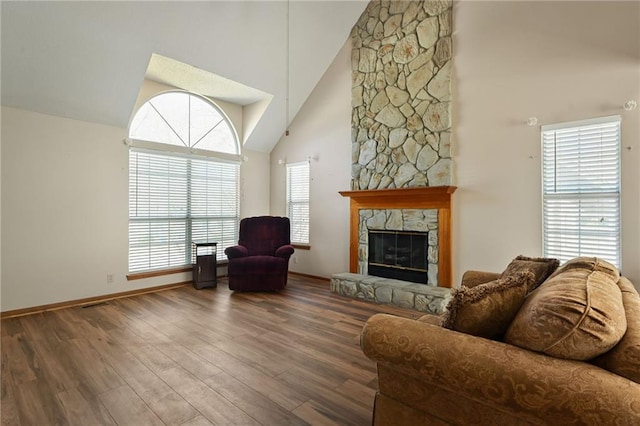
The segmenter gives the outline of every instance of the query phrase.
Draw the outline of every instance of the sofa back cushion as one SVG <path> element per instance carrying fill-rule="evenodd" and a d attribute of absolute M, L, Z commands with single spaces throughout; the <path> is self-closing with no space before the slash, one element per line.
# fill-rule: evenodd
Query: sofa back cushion
<path fill-rule="evenodd" d="M 239 228 L 239 245 L 246 247 L 249 256 L 274 256 L 277 249 L 282 246 L 290 244 L 290 222 L 289 217 L 263 216 L 245 218 L 241 220 Z"/>
<path fill-rule="evenodd" d="M 626 331 L 627 325 L 621 292 L 618 286 L 619 273 L 615 267 L 602 259 L 581 257 L 568 262 L 561 267 L 538 288 L 527 297 L 505 335 L 505 341 L 511 344 L 557 357 L 578 360 L 589 360 L 610 350 L 620 341 Z"/>
<path fill-rule="evenodd" d="M 446 328 L 472 335 L 492 339 L 501 339 L 524 300 L 527 290 L 534 280 L 532 272 L 520 272 L 470 288 L 464 287 L 452 290 L 452 297 L 442 318 L 440 325 Z"/>
<path fill-rule="evenodd" d="M 605 260 L 593 257 L 577 257 L 567 262 L 557 269 L 548 278 L 552 278 L 557 275 L 573 269 L 591 270 L 601 272 L 610 276 L 617 281 L 620 277 L 618 269 L 613 265 Z"/>
<path fill-rule="evenodd" d="M 627 320 L 627 328 L 626 332 L 618 344 L 610 351 L 594 359 L 592 363 L 635 382 L 640 384 L 640 296 L 630 281 L 622 276 L 617 283 L 622 293 L 622 298 Z"/>

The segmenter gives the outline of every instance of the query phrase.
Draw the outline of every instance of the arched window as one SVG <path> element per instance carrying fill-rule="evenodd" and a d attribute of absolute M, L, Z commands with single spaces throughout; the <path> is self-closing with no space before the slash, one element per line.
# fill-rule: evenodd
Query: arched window
<path fill-rule="evenodd" d="M 141 106 L 131 123 L 128 135 L 132 141 L 129 153 L 129 272 L 133 273 L 161 269 L 171 269 L 192 264 L 192 242 L 218 242 L 218 259 L 223 258 L 224 249 L 237 241 L 239 221 L 239 198 L 240 164 L 227 154 L 216 157 L 215 153 L 240 154 L 236 133 L 223 112 L 205 98 L 186 92 L 166 92 L 154 97 Z M 183 149 L 167 149 L 167 145 L 183 147 Z"/>
<path fill-rule="evenodd" d="M 236 134 L 224 113 L 209 101 L 202 97 L 188 92 L 166 92 L 155 96 L 142 105 L 132 120 L 129 131 L 129 138 L 173 145 L 231 154 L 239 154 L 238 140 Z"/>

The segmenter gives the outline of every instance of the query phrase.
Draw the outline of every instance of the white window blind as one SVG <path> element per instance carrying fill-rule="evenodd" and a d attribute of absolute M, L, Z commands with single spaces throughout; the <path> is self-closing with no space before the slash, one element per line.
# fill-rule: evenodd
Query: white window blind
<path fill-rule="evenodd" d="M 131 148 L 129 156 L 129 272 L 135 272 L 181 266 L 191 263 L 191 240 L 218 242 L 218 259 L 226 247 L 236 244 L 239 220 L 239 164 L 210 159 L 189 157 L 176 154 L 145 151 Z"/>
<path fill-rule="evenodd" d="M 543 177 L 543 224 L 545 256 L 558 258 L 562 263 L 576 256 L 595 256 L 603 258 L 617 266 L 621 267 L 620 235 L 620 118 L 616 116 L 559 125 L 542 127 Z"/>
<path fill-rule="evenodd" d="M 287 210 L 287 216 L 289 217 L 291 225 L 291 239 L 292 243 L 296 243 L 309 244 L 309 187 L 310 181 L 309 162 L 300 162 L 286 165 Z"/>

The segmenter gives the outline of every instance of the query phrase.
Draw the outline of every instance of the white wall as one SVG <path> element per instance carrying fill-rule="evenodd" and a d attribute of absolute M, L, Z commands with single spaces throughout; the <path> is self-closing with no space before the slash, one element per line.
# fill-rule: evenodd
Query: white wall
<path fill-rule="evenodd" d="M 242 218 L 247 217 L 265 215 L 269 215 L 270 197 L 270 157 L 268 153 L 261 152 L 243 149 L 243 154 L 244 160 L 241 165 L 241 188 L 240 215 Z"/>
<path fill-rule="evenodd" d="M 127 282 L 128 222 L 128 149 L 123 140 L 127 134 L 126 129 L 50 116 L 12 108 L 2 107 L 2 180 L 2 260 L 1 311 L 7 311 L 191 280 L 191 274 L 185 273 Z M 268 154 L 247 152 L 248 161 L 241 167 L 243 200 L 252 200 L 243 207 L 243 214 L 264 214 L 269 212 L 268 183 Z M 107 283 L 106 278 L 109 273 L 114 275 L 114 283 Z"/>
<path fill-rule="evenodd" d="M 34 306 L 129 290 L 140 287 L 140 281 L 127 283 L 125 277 L 127 270 L 128 186 L 128 149 L 122 142 L 127 133 L 125 129 L 71 120 L 10 108 L 2 108 L 2 311 Z M 107 273 L 114 273 L 114 283 L 106 284 Z"/>
<path fill-rule="evenodd" d="M 297 249 L 290 263 L 290 270 L 316 276 L 329 277 L 334 273 L 348 271 L 349 249 L 349 200 L 340 196 L 338 192 L 350 189 L 351 163 L 351 101 L 350 40 L 348 40 L 322 78 L 290 126 L 290 135 L 282 138 L 271 153 L 271 214 L 284 215 L 286 211 L 285 166 L 277 163 L 281 159 L 289 163 L 304 161 L 309 157 L 318 157 L 310 162 L 310 251 Z"/>
<path fill-rule="evenodd" d="M 623 273 L 640 287 L 640 145 L 640 111 L 625 112 L 621 105 L 628 99 L 640 100 L 640 3 L 636 2 L 457 2 L 454 11 L 454 157 L 456 186 L 454 220 L 455 269 L 458 281 L 463 270 L 476 269 L 501 271 L 516 254 L 542 255 L 540 125 L 618 114 L 622 116 L 622 159 Z M 529 128 L 525 123 L 530 115 L 538 118 L 539 126 Z"/>

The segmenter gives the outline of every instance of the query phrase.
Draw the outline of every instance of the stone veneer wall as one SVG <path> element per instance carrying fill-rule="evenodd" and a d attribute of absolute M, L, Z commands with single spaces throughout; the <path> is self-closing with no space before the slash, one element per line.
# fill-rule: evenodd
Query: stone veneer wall
<path fill-rule="evenodd" d="M 352 190 L 450 185 L 451 181 L 451 65 L 452 1 L 390 1 L 372 0 L 352 30 Z"/>

